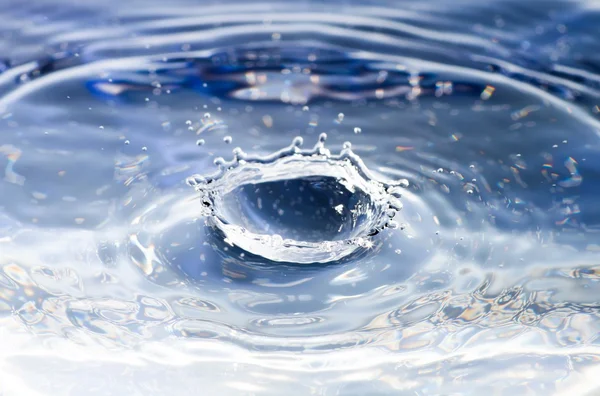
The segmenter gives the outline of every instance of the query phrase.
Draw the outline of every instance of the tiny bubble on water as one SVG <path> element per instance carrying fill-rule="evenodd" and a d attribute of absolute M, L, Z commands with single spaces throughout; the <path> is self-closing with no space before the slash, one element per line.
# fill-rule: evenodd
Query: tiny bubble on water
<path fill-rule="evenodd" d="M 354 129 L 354 133 L 356 134 L 360 134 L 362 131 L 363 130 L 359 127 L 355 127 Z"/>
<path fill-rule="evenodd" d="M 233 140 L 231 136 L 225 136 L 223 139 L 223 140 L 226 144 L 230 144 L 232 141 Z"/>

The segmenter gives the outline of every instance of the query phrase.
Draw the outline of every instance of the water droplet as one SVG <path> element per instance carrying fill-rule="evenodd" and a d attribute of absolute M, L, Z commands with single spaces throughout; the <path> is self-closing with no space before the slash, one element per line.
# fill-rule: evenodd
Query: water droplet
<path fill-rule="evenodd" d="M 192 121 L 191 120 L 187 120 L 186 123 L 186 125 L 192 125 Z"/>
<path fill-rule="evenodd" d="M 359 127 L 355 127 L 354 129 L 354 133 L 356 134 L 360 134 L 362 131 L 363 130 Z"/>
<path fill-rule="evenodd" d="M 233 140 L 231 136 L 225 136 L 223 139 L 223 141 L 227 144 L 228 144 L 232 143 L 232 139 Z"/>
<path fill-rule="evenodd" d="M 201 146 L 205 144 L 205 140 L 204 139 L 200 139 L 196 141 L 196 145 L 199 146 Z"/>
<path fill-rule="evenodd" d="M 402 253 L 401 249 L 396 249 L 395 252 L 396 254 L 400 255 Z"/>
<path fill-rule="evenodd" d="M 293 139 L 292 145 L 295 147 L 299 147 L 303 145 L 303 138 L 299 136 Z"/>
<path fill-rule="evenodd" d="M 246 154 L 240 147 L 237 147 L 232 150 L 233 155 L 234 154 L 234 159 L 239 160 L 245 158 Z"/>
<path fill-rule="evenodd" d="M 143 152 L 147 151 L 147 147 L 143 146 L 145 147 L 142 147 L 142 151 L 145 151 Z"/>
<path fill-rule="evenodd" d="M 204 114 L 204 118 L 206 119 L 210 119 L 211 118 L 211 114 L 207 112 L 207 113 Z"/>
<path fill-rule="evenodd" d="M 124 143 L 125 145 L 129 145 L 130 143 L 130 141 L 129 140 L 125 140 Z"/>
<path fill-rule="evenodd" d="M 305 112 L 309 111 L 309 106 L 303 106 L 302 110 Z"/>

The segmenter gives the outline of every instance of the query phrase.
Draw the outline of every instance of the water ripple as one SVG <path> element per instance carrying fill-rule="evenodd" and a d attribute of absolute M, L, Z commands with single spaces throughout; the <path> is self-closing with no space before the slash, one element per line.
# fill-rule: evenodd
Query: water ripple
<path fill-rule="evenodd" d="M 94 394 L 94 384 L 108 393 L 187 394 L 201 383 L 206 394 L 556 394 L 592 394 L 598 390 L 600 311 L 598 164 L 600 125 L 597 27 L 600 15 L 592 2 L 473 2 L 338 3 L 192 5 L 182 0 L 165 5 L 152 2 L 68 5 L 60 0 L 34 4 L 8 2 L 0 6 L 3 57 L 0 61 L 0 168 L 0 276 L 1 394 Z M 301 149 L 297 135 L 318 143 L 314 149 Z M 237 146 L 231 163 L 218 158 L 231 156 L 231 142 Z M 221 173 L 209 176 L 216 163 Z"/>

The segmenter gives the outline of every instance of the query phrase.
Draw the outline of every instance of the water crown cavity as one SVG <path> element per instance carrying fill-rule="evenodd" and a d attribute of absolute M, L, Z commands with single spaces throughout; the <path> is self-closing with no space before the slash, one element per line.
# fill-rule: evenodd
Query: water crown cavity
<path fill-rule="evenodd" d="M 401 208 L 402 189 L 408 186 L 407 180 L 387 181 L 377 180 L 366 167 L 360 157 L 353 152 L 350 143 L 346 142 L 339 154 L 333 154 L 325 146 L 327 135 L 322 133 L 313 148 L 302 149 L 303 138 L 296 137 L 290 146 L 266 156 L 250 156 L 238 148 L 233 150 L 233 160 L 227 161 L 218 157 L 215 162 L 219 169 L 217 173 L 207 176 L 195 175 L 187 179 L 187 183 L 199 193 L 199 200 L 208 224 L 222 232 L 227 242 L 268 260 L 302 264 L 332 262 L 343 258 L 359 250 L 373 247 L 373 237 L 386 228 L 397 228 L 397 222 L 393 219 Z"/>

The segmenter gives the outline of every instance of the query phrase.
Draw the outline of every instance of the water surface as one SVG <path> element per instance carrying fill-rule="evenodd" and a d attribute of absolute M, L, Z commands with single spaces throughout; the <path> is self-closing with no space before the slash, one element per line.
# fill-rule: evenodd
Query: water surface
<path fill-rule="evenodd" d="M 33 2 L 3 1 L 0 12 L 0 247 L 0 395 L 310 395 L 593 395 L 600 391 L 600 161 L 600 40 L 600 8 L 594 1 L 362 1 L 243 3 L 130 1 L 101 3 L 40 0 Z"/>

